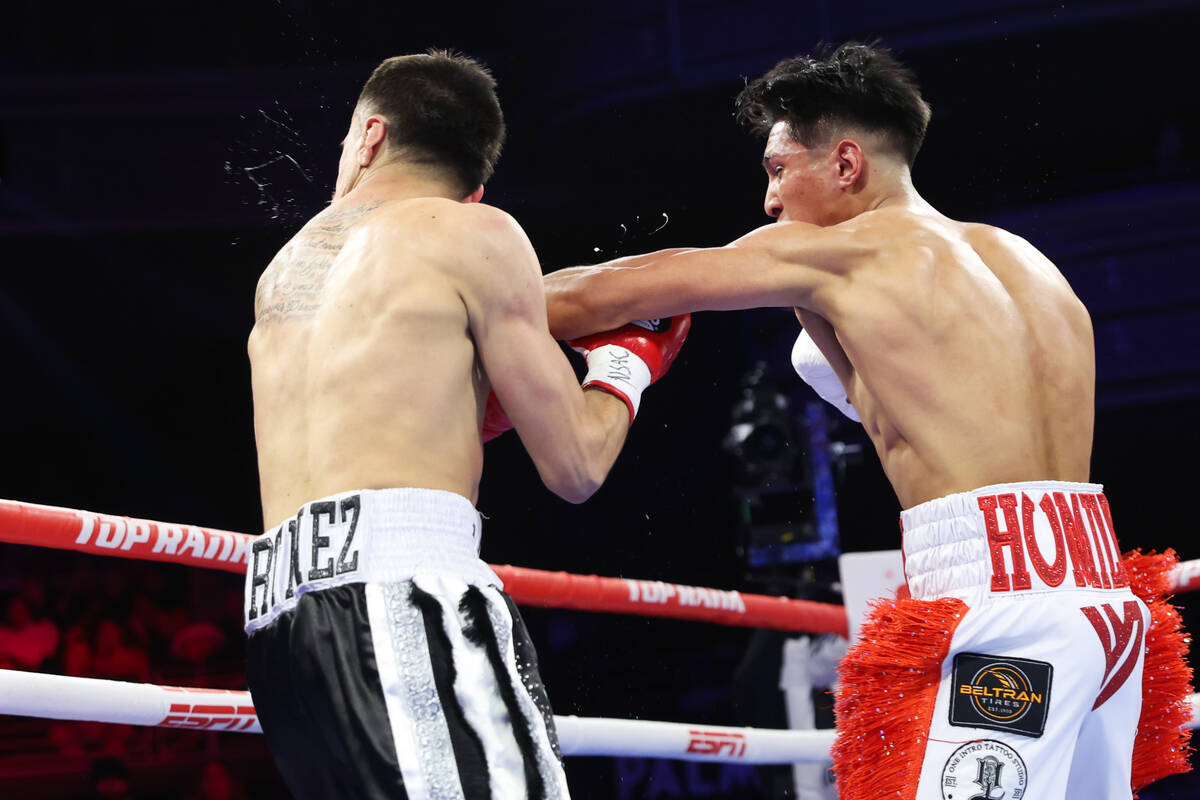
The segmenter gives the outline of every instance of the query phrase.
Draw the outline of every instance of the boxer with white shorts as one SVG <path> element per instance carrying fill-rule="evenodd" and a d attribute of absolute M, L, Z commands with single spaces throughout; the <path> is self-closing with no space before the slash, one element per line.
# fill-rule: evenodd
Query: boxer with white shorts
<path fill-rule="evenodd" d="M 843 767 L 839 785 L 844 797 L 887 796 L 920 800 L 1129 797 L 1129 786 L 1142 786 L 1167 773 L 1156 738 L 1175 743 L 1189 716 L 1178 698 L 1189 677 L 1178 613 L 1162 599 L 1162 582 L 1174 563 L 1173 555 L 1121 557 L 1109 505 L 1099 485 L 1047 481 L 994 485 L 925 502 L 902 512 L 904 564 L 910 599 L 878 603 L 840 667 L 838 762 Z M 865 758 L 871 769 L 853 766 Z"/>
<path fill-rule="evenodd" d="M 566 338 L 634 319 L 694 311 L 794 307 L 804 329 L 792 353 L 797 371 L 828 401 L 864 427 L 905 513 L 905 541 L 914 598 L 885 607 L 843 663 L 835 767 L 841 796 L 851 799 L 1013 800 L 1028 787 L 1031 799 L 1130 798 L 1131 786 L 1188 769 L 1186 640 L 1161 597 L 1169 557 L 1139 558 L 1121 572 L 1107 504 L 1090 481 L 1096 374 L 1094 338 L 1089 314 L 1055 265 L 1024 239 L 992 226 L 953 219 L 930 205 L 914 187 L 912 172 L 931 114 L 912 72 L 881 46 L 851 43 L 785 60 L 746 86 L 737 101 L 739 119 L 766 141 L 762 164 L 768 178 L 763 210 L 776 221 L 718 248 L 665 250 L 547 275 L 551 331 Z M 1138 743 L 1132 755 L 1128 728 L 1141 706 Z M 963 141 L 962 175 L 979 155 Z M 1139 640 L 1150 644 L 1145 668 L 1136 647 Z M 1064 539 L 1056 551 L 1055 519 Z"/>

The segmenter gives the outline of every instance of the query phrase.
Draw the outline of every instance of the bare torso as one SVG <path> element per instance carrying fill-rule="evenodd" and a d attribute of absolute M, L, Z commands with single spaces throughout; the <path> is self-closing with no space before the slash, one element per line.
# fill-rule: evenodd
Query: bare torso
<path fill-rule="evenodd" d="M 1089 315 L 1056 268 L 1025 240 L 989 226 L 954 222 L 930 210 L 900 208 L 868 212 L 846 223 L 862 241 L 877 243 L 847 277 L 813 297 L 820 317 L 801 311 L 806 327 L 839 373 L 904 508 L 948 494 L 994 483 L 1041 479 L 1088 481 L 1094 416 L 1094 346 Z"/>
<path fill-rule="evenodd" d="M 454 214 L 454 201 L 425 198 L 384 203 L 335 205 L 313 218 L 276 256 L 260 279 L 256 300 L 256 322 L 249 341 L 259 466 L 265 529 L 290 516 L 305 502 L 345 490 L 399 487 L 420 487 L 453 491 L 475 502 L 482 465 L 479 422 L 487 387 L 469 330 L 467 311 L 453 281 L 421 232 L 432 214 Z M 392 243 L 398 238 L 413 243 L 403 254 L 379 244 L 383 225 Z"/>

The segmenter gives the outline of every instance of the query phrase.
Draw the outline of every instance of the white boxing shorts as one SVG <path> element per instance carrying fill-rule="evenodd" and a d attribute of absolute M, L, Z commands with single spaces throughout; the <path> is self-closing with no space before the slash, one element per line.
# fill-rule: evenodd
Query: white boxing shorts
<path fill-rule="evenodd" d="M 1099 485 L 1047 481 L 997 485 L 936 499 L 902 512 L 903 552 L 909 597 L 876 603 L 857 641 L 840 665 L 834 769 L 842 798 L 890 797 L 899 800 L 1079 800 L 1128 800 L 1136 789 L 1166 775 L 1187 770 L 1190 673 L 1179 615 L 1164 599 L 1175 554 L 1120 556 L 1110 506 Z"/>
<path fill-rule="evenodd" d="M 247 678 L 257 712 L 279 771 L 296 799 L 361 798 L 397 800 L 557 800 L 569 798 L 552 715 L 538 674 L 536 654 L 518 612 L 493 571 L 478 557 L 482 520 L 468 499 L 450 492 L 418 489 L 350 491 L 305 504 L 296 515 L 253 541 L 246 584 Z"/>

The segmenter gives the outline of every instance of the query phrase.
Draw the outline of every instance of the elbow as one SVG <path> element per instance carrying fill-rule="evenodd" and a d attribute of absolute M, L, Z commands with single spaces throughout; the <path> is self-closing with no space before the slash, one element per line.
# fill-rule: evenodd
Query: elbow
<path fill-rule="evenodd" d="M 555 445 L 534 460 L 543 483 L 553 493 L 570 503 L 579 504 L 590 498 L 604 483 L 614 463 L 624 439 L 623 431 L 617 434 L 629 418 L 624 402 L 605 393 L 598 393 L 603 398 L 599 400 L 602 409 L 584 407 L 558 437 L 554 437 Z"/>
<path fill-rule="evenodd" d="M 599 487 L 600 483 L 588 483 L 586 484 L 576 484 L 568 490 L 559 493 L 559 496 L 567 502 L 578 505 L 583 503 L 589 499 Z"/>
<path fill-rule="evenodd" d="M 599 456 L 599 446 L 591 449 L 584 448 L 574 453 L 576 457 L 540 473 L 544 483 L 555 495 L 570 503 L 579 505 L 587 500 L 603 485 L 608 473 L 608 465 L 604 464 Z"/>
<path fill-rule="evenodd" d="M 603 483 L 606 475 L 598 471 L 585 469 L 574 471 L 570 474 L 561 476 L 554 480 L 545 480 L 549 489 L 564 500 L 573 504 L 581 504 L 591 498 Z"/>

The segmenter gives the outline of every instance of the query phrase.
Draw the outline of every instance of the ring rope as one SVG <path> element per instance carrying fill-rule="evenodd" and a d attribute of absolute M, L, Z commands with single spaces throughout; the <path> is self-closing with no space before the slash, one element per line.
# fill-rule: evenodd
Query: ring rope
<path fill-rule="evenodd" d="M 249 692 L 162 686 L 0 669 L 0 714 L 56 719 L 199 730 L 262 733 Z M 555 716 L 562 753 L 571 756 L 646 757 L 753 764 L 828 763 L 835 730 L 784 730 L 570 716 Z M 1200 727 L 1200 693 L 1191 696 L 1191 728 Z"/>
<path fill-rule="evenodd" d="M 57 719 L 198 730 L 262 733 L 249 692 L 171 687 L 0 669 L 0 714 Z M 718 761 L 750 764 L 827 763 L 835 731 L 794 731 L 574 716 L 555 716 L 560 746 L 564 756 L 654 757 L 696 761 Z"/>
<path fill-rule="evenodd" d="M 578 575 L 503 565 L 491 565 L 514 601 L 522 605 L 716 622 L 720 624 L 811 633 L 833 633 L 847 637 L 847 617 L 842 605 L 644 580 Z M 28 545 L 218 569 L 245 575 L 251 543 L 256 537 L 242 533 L 5 500 L 0 500 L 0 542 Z"/>
<path fill-rule="evenodd" d="M 1200 559 L 1179 562 L 1172 575 L 1175 593 L 1184 593 L 1200 589 Z"/>

